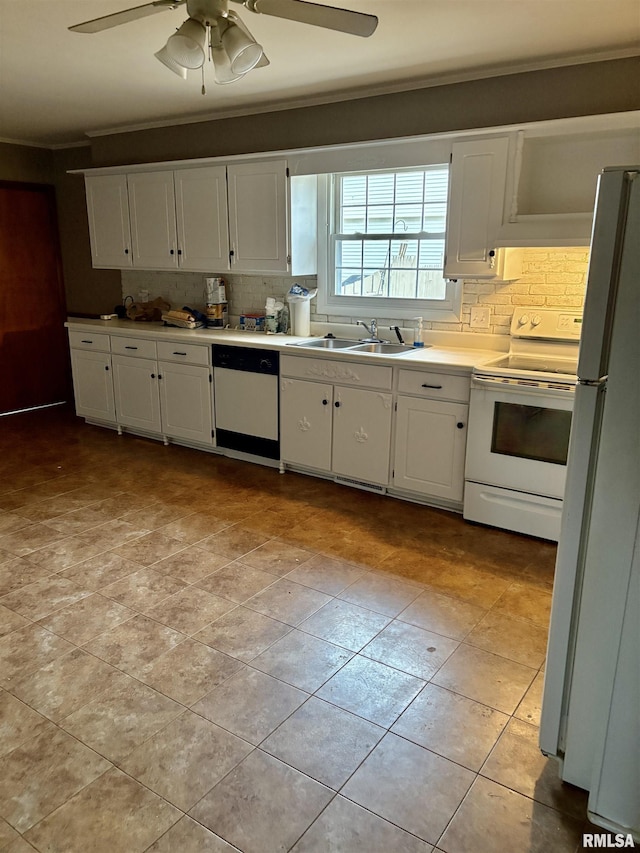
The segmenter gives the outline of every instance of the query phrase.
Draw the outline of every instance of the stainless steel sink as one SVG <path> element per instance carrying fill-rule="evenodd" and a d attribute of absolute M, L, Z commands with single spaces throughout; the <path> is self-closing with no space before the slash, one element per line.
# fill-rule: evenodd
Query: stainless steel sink
<path fill-rule="evenodd" d="M 325 349 L 341 349 L 354 347 L 358 341 L 333 338 L 318 338 L 310 340 L 288 344 L 287 345 L 308 348 L 306 347 Z"/>
<path fill-rule="evenodd" d="M 390 355 L 400 355 L 415 351 L 415 348 L 411 346 L 393 343 L 382 342 L 380 343 L 366 343 L 353 347 L 353 352 L 366 352 L 375 354 Z"/>

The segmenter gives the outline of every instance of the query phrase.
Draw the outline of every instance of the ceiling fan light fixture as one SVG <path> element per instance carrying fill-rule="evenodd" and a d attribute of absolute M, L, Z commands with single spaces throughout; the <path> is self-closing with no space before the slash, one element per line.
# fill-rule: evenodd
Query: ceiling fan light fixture
<path fill-rule="evenodd" d="M 197 69 L 203 65 L 206 57 L 205 45 L 206 41 L 206 27 L 196 19 L 188 18 L 168 40 L 166 44 L 166 49 L 171 59 L 178 65 L 186 69 Z"/>
<path fill-rule="evenodd" d="M 154 54 L 155 57 L 170 70 L 178 76 L 185 80 L 187 79 L 187 69 L 175 62 L 170 55 L 166 46 Z"/>
<path fill-rule="evenodd" d="M 223 47 L 211 45 L 211 56 L 213 61 L 215 73 L 215 82 L 222 85 L 234 82 L 242 78 L 244 74 L 234 73 L 231 68 L 231 64 L 228 56 Z"/>
<path fill-rule="evenodd" d="M 222 35 L 222 45 L 229 59 L 231 71 L 235 74 L 242 75 L 254 68 L 263 57 L 263 47 L 257 43 L 246 27 L 241 27 L 234 21 L 230 20 Z"/>

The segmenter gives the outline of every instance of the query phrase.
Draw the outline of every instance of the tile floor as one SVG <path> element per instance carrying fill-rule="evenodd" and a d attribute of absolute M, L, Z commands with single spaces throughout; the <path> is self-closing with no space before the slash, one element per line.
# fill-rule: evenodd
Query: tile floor
<path fill-rule="evenodd" d="M 556 769 L 536 748 L 554 553 L 551 544 L 465 524 L 458 516 L 308 478 L 90 427 L 62 408 L 0 420 L 0 852 L 139 853 L 268 853 L 272 851 L 364 853 L 562 853 L 579 849 L 586 812 L 584 793 L 558 783 Z"/>

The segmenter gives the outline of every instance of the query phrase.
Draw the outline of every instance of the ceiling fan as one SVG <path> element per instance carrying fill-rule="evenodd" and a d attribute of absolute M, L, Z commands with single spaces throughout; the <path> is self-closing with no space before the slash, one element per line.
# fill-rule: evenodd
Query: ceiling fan
<path fill-rule="evenodd" d="M 94 33 L 146 17 L 165 10 L 173 10 L 186 4 L 188 18 L 167 41 L 165 46 L 153 55 L 177 75 L 186 80 L 187 70 L 202 68 L 209 52 L 214 65 L 216 83 L 224 84 L 239 80 L 251 69 L 270 64 L 262 48 L 236 13 L 228 9 L 228 0 L 156 0 L 146 4 L 87 21 L 69 28 L 73 32 Z M 232 0 L 253 13 L 264 14 L 364 37 L 372 36 L 379 21 L 376 16 L 301 0 Z"/>

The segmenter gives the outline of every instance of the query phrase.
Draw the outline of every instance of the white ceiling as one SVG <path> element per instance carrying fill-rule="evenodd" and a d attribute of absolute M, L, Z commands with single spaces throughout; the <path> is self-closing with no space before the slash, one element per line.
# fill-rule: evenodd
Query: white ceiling
<path fill-rule="evenodd" d="M 640 52 L 640 0 L 336 0 L 335 5 L 378 15 L 380 22 L 375 35 L 366 39 L 252 13 L 236 4 L 231 4 L 264 48 L 272 65 L 252 71 L 241 80 L 226 86 L 215 85 L 209 63 L 205 69 L 207 92 L 201 95 L 201 71 L 191 72 L 186 83 L 168 70 L 152 56 L 186 17 L 185 6 L 95 34 L 70 33 L 67 28 L 83 21 L 139 5 L 145 0 L 0 0 L 0 139 L 54 146 L 86 140 L 86 133 L 121 127 L 252 112 L 285 105 L 325 102 L 360 94 L 375 93 L 533 68 L 628 55 Z"/>

